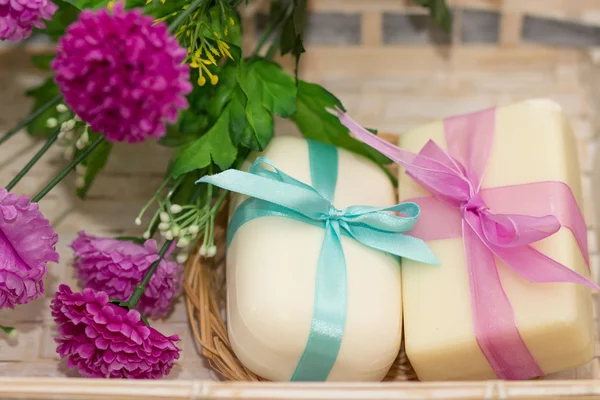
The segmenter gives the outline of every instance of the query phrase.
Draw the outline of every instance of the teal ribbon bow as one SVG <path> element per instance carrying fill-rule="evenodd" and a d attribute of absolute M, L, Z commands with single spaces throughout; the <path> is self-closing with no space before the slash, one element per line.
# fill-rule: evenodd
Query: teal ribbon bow
<path fill-rule="evenodd" d="M 347 295 L 346 265 L 341 239 L 341 234 L 350 237 L 371 248 L 429 264 L 439 264 L 438 260 L 422 240 L 402 234 L 413 227 L 419 216 L 419 207 L 414 203 L 404 203 L 389 207 L 351 206 L 343 210 L 336 209 L 332 203 L 338 176 L 338 153 L 336 147 L 308 140 L 312 187 L 301 182 L 284 173 L 265 157 L 258 157 L 251 167 L 248 173 L 233 169 L 211 176 L 206 176 L 196 182 L 212 184 L 221 188 L 249 196 L 236 210 L 230 222 L 227 235 L 227 247 L 230 244 L 237 230 L 247 222 L 260 217 L 275 216 L 289 218 L 323 228 L 325 234 L 318 263 L 313 317 L 307 344 L 293 375 L 291 381 L 325 381 L 337 359 L 342 340 L 346 321 Z M 397 212 L 404 216 L 393 215 L 387 212 Z"/>

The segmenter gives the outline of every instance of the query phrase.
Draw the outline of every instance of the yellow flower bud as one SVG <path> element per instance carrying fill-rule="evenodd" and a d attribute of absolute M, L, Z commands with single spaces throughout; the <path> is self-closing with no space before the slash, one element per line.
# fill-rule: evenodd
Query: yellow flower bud
<path fill-rule="evenodd" d="M 213 75 L 210 77 L 211 83 L 212 85 L 216 85 L 217 84 L 219 80 L 217 75 Z"/>
<path fill-rule="evenodd" d="M 201 76 L 199 77 L 197 82 L 199 86 L 204 86 L 206 83 L 206 78 L 203 76 Z"/>

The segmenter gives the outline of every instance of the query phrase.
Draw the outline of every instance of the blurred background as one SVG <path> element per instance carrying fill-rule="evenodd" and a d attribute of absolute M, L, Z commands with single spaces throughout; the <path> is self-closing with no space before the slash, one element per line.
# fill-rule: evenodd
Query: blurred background
<path fill-rule="evenodd" d="M 590 249 L 595 281 L 600 279 L 600 256 L 596 231 L 598 210 L 600 166 L 596 156 L 599 121 L 598 103 L 600 86 L 600 0 L 449 0 L 454 22 L 451 32 L 445 32 L 420 9 L 403 0 L 308 0 L 310 13 L 305 40 L 307 51 L 301 58 L 300 73 L 304 79 L 320 83 L 337 96 L 360 123 L 387 133 L 400 134 L 407 128 L 452 115 L 533 98 L 548 97 L 560 103 L 569 118 L 577 138 L 585 200 L 584 211 L 590 230 Z M 41 207 L 60 235 L 61 265 L 50 269 L 47 293 L 52 294 L 59 282 L 73 282 L 69 244 L 79 230 L 110 236 L 142 233 L 133 223 L 138 211 L 162 181 L 170 150 L 150 143 L 139 146 L 116 145 L 103 174 L 98 178 L 84 202 L 74 196 L 73 178 L 55 189 L 42 202 Z M 50 299 L 44 299 L 21 308 L 21 313 L 0 312 L 2 324 L 18 323 L 21 333 L 18 346 L 0 340 L 0 375 L 15 376 L 23 373 L 16 360 L 35 361 L 36 374 L 57 376 L 65 373 L 56 363 L 55 346 L 51 339 L 53 325 L 40 310 Z M 29 112 L 32 100 L 23 93 L 47 78 L 30 62 L 32 55 L 53 52 L 52 43 L 42 37 L 35 37 L 18 46 L 0 42 L 0 132 L 7 131 Z M 0 147 L 0 179 L 6 184 L 42 144 L 22 132 Z M 65 164 L 56 145 L 15 189 L 20 193 L 34 193 Z M 251 1 L 249 7 L 242 10 L 246 45 L 252 44 L 265 28 L 267 2 Z M 170 379 L 203 378 L 212 377 L 202 359 L 184 348 L 186 355 Z M 179 333 L 185 346 L 194 346 L 187 328 L 185 307 L 180 301 L 173 316 L 158 329 L 166 333 Z M 563 379 L 600 377 L 600 365 L 597 359 L 587 366 L 555 376 Z M 296 127 L 284 121 L 277 121 L 276 134 L 295 134 Z"/>

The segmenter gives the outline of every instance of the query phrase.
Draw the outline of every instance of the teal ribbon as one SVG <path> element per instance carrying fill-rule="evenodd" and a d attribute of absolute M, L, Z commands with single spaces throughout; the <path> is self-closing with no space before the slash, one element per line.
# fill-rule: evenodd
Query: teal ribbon
<path fill-rule="evenodd" d="M 317 268 L 314 309 L 308 341 L 291 380 L 296 381 L 325 381 L 337 359 L 345 328 L 347 304 L 347 288 L 346 265 L 341 239 L 342 235 L 350 237 L 369 247 L 395 255 L 430 264 L 439 264 L 438 260 L 422 240 L 402 234 L 413 227 L 419 216 L 419 207 L 413 203 L 404 203 L 389 207 L 351 206 L 341 211 L 332 205 L 338 175 L 338 153 L 336 148 L 319 142 L 308 141 L 312 187 L 301 182 L 284 173 L 265 157 L 258 157 L 251 167 L 248 173 L 231 169 L 215 175 L 202 177 L 198 182 L 212 184 L 221 188 L 249 196 L 236 210 L 230 222 L 227 234 L 228 247 L 238 229 L 246 223 L 254 219 L 269 216 L 285 217 L 323 228 L 325 233 Z M 394 215 L 387 212 L 398 212 L 403 216 Z"/>

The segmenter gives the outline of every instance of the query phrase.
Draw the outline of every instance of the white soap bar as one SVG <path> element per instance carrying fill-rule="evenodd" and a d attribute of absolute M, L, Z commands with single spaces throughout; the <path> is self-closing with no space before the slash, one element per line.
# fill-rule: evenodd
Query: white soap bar
<path fill-rule="evenodd" d="M 403 260 L 402 270 L 406 352 L 420 380 L 491 379 L 497 378 L 477 345 L 473 328 L 468 279 L 462 238 L 426 242 L 442 263 L 440 267 L 425 265 L 409 260 Z M 575 140 L 560 107 L 549 100 L 533 100 L 496 109 L 496 125 L 493 146 L 482 187 L 486 188 L 542 181 L 562 181 L 570 186 L 580 207 L 582 207 L 580 179 Z M 519 332 L 540 368 L 547 374 L 581 365 L 593 358 L 594 342 L 592 307 L 590 290 L 586 287 L 569 283 L 534 284 L 528 282 L 496 259 L 503 287 L 513 307 Z M 562 227 L 556 234 L 532 245 L 543 253 L 585 276 L 590 276 L 584 259 L 571 231 Z M 399 146 L 417 153 L 430 138 L 442 147 L 447 148 L 442 121 L 413 129 L 400 137 Z M 404 201 L 411 198 L 427 196 L 427 192 L 401 171 L 400 176 L 400 199 Z"/>
<path fill-rule="evenodd" d="M 325 230 L 293 219 L 278 217 L 262 217 L 246 223 L 237 231 L 227 253 L 227 316 L 229 336 L 233 350 L 242 363 L 259 376 L 273 381 L 286 381 L 290 379 L 306 346 L 313 314 L 316 270 Z M 327 381 L 379 381 L 385 376 L 398 353 L 401 341 L 402 321 L 400 269 L 398 262 L 390 255 L 367 247 L 348 237 L 341 236 L 346 260 L 348 285 L 347 320 L 339 354 Z M 333 202 L 336 208 L 341 209 L 352 205 L 389 206 L 396 203 L 395 189 L 385 174 L 377 165 L 358 155 L 339 149 L 338 179 Z M 311 184 L 308 145 L 304 139 L 289 137 L 274 138 L 264 153 L 282 171 L 307 184 Z M 239 195 L 234 198 L 233 208 L 237 207 L 243 198 Z"/>

